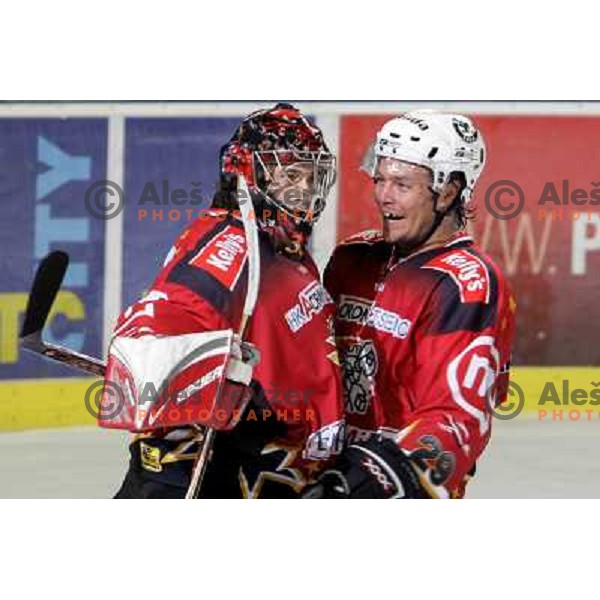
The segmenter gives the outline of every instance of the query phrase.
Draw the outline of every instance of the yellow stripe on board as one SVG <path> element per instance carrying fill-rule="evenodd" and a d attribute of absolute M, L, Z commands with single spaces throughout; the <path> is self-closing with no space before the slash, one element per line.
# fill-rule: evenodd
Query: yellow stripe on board
<path fill-rule="evenodd" d="M 0 431 L 12 431 L 29 429 L 66 427 L 77 425 L 95 425 L 96 421 L 85 407 L 85 396 L 90 386 L 99 380 L 92 378 L 75 379 L 65 378 L 61 379 L 20 380 L 0 381 Z M 511 381 L 519 386 L 523 391 L 525 398 L 523 413 L 536 413 L 540 410 L 547 410 L 550 415 L 553 410 L 574 411 L 592 410 L 600 413 L 600 368 L 588 367 L 515 367 L 512 372 Z M 593 392 L 598 395 L 598 401 L 594 399 Z M 96 405 L 93 394 L 92 406 Z M 568 382 L 566 389 L 564 381 Z M 547 400 L 554 397 L 554 401 Z"/>
<path fill-rule="evenodd" d="M 66 427 L 77 425 L 94 425 L 97 421 L 85 408 L 85 395 L 90 386 L 99 380 L 92 378 L 75 379 L 67 378 L 59 379 L 17 380 L 0 381 L 0 431 L 13 431 L 29 429 Z"/>
<path fill-rule="evenodd" d="M 540 410 L 545 410 L 550 413 L 554 410 L 569 410 L 582 411 L 589 410 L 600 411 L 600 367 L 514 367 L 511 372 L 511 383 L 517 384 L 523 391 L 525 398 L 525 404 L 523 412 L 536 413 Z"/>

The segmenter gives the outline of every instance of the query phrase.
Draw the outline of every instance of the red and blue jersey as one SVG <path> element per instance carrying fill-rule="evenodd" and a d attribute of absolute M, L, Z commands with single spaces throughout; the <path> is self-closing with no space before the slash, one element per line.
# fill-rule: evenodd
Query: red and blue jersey
<path fill-rule="evenodd" d="M 394 255 L 393 246 L 386 244 L 378 232 L 366 232 L 351 237 L 337 247 L 325 272 L 325 285 L 336 302 L 336 338 L 342 364 L 349 441 L 367 439 L 375 432 L 388 436 L 413 460 L 425 487 L 433 497 L 462 497 L 467 479 L 490 438 L 491 426 L 491 406 L 503 401 L 506 397 L 516 305 L 506 280 L 497 265 L 464 234 L 458 234 L 445 245 L 424 250 L 403 258 Z"/>

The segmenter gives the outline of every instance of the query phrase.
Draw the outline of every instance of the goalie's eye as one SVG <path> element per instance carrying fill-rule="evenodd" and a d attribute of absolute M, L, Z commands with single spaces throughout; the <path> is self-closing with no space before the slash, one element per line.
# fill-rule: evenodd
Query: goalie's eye
<path fill-rule="evenodd" d="M 302 168 L 292 167 L 288 167 L 285 171 L 285 175 L 289 183 L 296 184 L 305 183 L 309 185 L 312 183 L 314 177 L 312 168 L 306 167 Z"/>
<path fill-rule="evenodd" d="M 286 173 L 288 180 L 292 183 L 299 183 L 302 179 L 304 175 L 304 174 L 299 171 L 290 169 L 291 170 L 286 171 Z"/>

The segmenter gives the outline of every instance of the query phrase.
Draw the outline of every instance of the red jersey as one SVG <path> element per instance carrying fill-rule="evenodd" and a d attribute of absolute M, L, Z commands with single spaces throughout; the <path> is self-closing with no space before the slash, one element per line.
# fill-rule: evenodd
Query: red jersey
<path fill-rule="evenodd" d="M 467 478 L 490 438 L 491 418 L 488 402 L 503 402 L 506 394 L 516 305 L 503 274 L 490 258 L 475 246 L 471 238 L 461 233 L 444 246 L 434 248 L 403 258 L 395 258 L 392 245 L 385 244 L 379 232 L 370 231 L 353 236 L 337 247 L 325 272 L 325 285 L 337 304 L 335 330 L 342 365 L 349 441 L 367 439 L 375 432 L 390 437 L 413 462 L 426 489 L 434 497 L 462 497 Z"/>
<path fill-rule="evenodd" d="M 276 252 L 268 236 L 260 231 L 261 276 L 257 303 L 244 338 L 259 350 L 260 362 L 254 368 L 251 387 L 260 397 L 260 409 L 255 406 L 244 419 L 253 423 L 239 423 L 240 432 L 247 426 L 259 431 L 268 411 L 269 422 L 277 425 L 259 457 L 244 456 L 237 450 L 220 450 L 222 440 L 233 439 L 229 432 L 217 433 L 214 455 L 206 480 L 215 490 L 207 495 L 252 497 L 288 495 L 282 487 L 297 493 L 325 459 L 341 450 L 343 426 L 342 383 L 333 333 L 334 303 L 319 279 L 318 270 L 308 255 L 300 260 L 293 260 Z M 144 335 L 167 336 L 232 329 L 238 331 L 247 286 L 246 242 L 242 223 L 227 211 L 215 210 L 206 217 L 195 221 L 176 241 L 148 294 L 122 314 L 115 329 L 116 336 L 139 337 Z M 195 430 L 178 428 L 155 431 L 142 435 L 141 466 L 149 472 L 162 474 L 169 463 L 185 461 L 190 465 L 197 452 L 197 444 L 191 445 Z"/>

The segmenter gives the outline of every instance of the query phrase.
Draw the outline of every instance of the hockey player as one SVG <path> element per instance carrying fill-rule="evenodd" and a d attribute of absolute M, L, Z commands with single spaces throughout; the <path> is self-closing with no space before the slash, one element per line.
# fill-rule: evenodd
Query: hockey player
<path fill-rule="evenodd" d="M 502 402 L 506 394 L 516 305 L 502 272 L 465 231 L 471 195 L 485 164 L 485 147 L 481 133 L 468 117 L 422 111 L 405 114 L 386 123 L 379 131 L 362 167 L 373 178 L 375 202 L 382 218 L 382 232 L 368 231 L 351 237 L 336 248 L 325 273 L 325 285 L 337 304 L 335 330 L 342 364 L 349 444 L 336 466 L 322 474 L 318 484 L 307 489 L 306 498 L 434 498 L 463 497 L 466 482 L 491 435 L 490 403 Z"/>
<path fill-rule="evenodd" d="M 199 497 L 296 497 L 312 476 L 341 447 L 343 416 L 342 389 L 332 323 L 335 308 L 305 247 L 312 226 L 322 211 L 335 176 L 335 159 L 328 149 L 320 130 L 291 105 L 279 104 L 272 109 L 255 112 L 246 118 L 220 153 L 221 181 L 210 214 L 195 221 L 175 243 L 149 294 L 120 315 L 114 339 L 151 337 L 172 340 L 193 332 L 219 332 L 238 328 L 247 286 L 246 239 L 238 213 L 237 182 L 239 174 L 247 181 L 259 230 L 261 273 L 258 301 L 245 336 L 260 356 L 246 394 L 250 399 L 233 430 L 217 431 L 211 459 Z M 198 452 L 201 429 L 192 425 L 148 430 L 133 438 L 129 470 L 116 498 L 184 497 Z M 196 388 L 207 387 L 218 371 L 214 369 L 197 380 Z M 145 364 L 148 371 L 157 371 L 163 364 Z"/>

